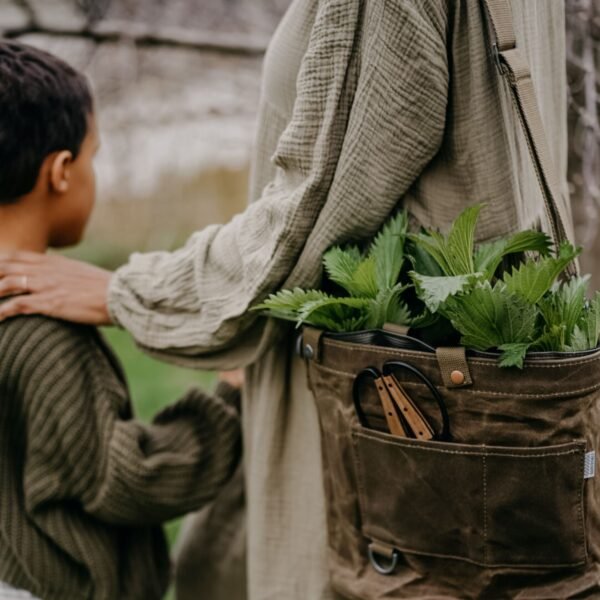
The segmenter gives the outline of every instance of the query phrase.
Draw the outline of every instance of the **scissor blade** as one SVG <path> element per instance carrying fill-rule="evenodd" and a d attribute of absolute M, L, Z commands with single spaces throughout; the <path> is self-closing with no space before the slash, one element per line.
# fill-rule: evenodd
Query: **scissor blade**
<path fill-rule="evenodd" d="M 386 388 L 415 438 L 423 440 L 431 440 L 436 434 L 421 412 L 402 387 L 394 375 L 387 375 L 382 377 L 384 383 Z"/>
<path fill-rule="evenodd" d="M 388 427 L 391 434 L 401 437 L 408 437 L 408 433 L 401 420 L 399 417 L 394 401 L 388 392 L 386 383 L 383 377 L 380 377 L 374 380 L 377 392 L 384 410 L 384 412 Z"/>

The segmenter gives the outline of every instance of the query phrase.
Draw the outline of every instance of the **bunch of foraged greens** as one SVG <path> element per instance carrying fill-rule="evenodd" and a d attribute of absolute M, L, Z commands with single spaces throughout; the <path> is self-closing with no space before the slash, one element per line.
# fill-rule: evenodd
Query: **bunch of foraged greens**
<path fill-rule="evenodd" d="M 550 241 L 545 234 L 532 231 L 520 232 L 508 238 L 475 246 L 474 241 L 475 229 L 481 206 L 475 206 L 463 211 L 447 236 L 429 231 L 410 236 L 415 246 L 432 258 L 425 269 L 416 269 L 410 273 L 418 295 L 432 314 L 447 318 L 461 335 L 461 344 L 480 351 L 500 350 L 500 365 L 521 367 L 528 351 L 580 351 L 596 347 L 600 336 L 600 293 L 590 302 L 586 300 L 588 277 L 574 277 L 567 281 L 560 281 L 559 277 L 580 252 L 566 241 L 553 254 L 549 251 Z M 528 251 L 527 259 L 500 275 L 499 268 L 506 255 Z"/>
<path fill-rule="evenodd" d="M 284 290 L 270 297 L 254 309 L 267 311 L 271 316 L 294 321 L 299 325 L 307 324 L 334 332 L 342 332 L 381 328 L 386 322 L 410 326 L 414 320 L 401 296 L 408 286 L 398 281 L 406 259 L 405 248 L 407 237 L 407 216 L 404 212 L 396 215 L 385 224 L 365 253 L 356 246 L 334 247 L 325 253 L 323 261 L 327 277 L 341 289 L 342 295 L 334 295 L 321 290 Z"/>
<path fill-rule="evenodd" d="M 270 315 L 336 332 L 344 332 L 382 327 L 386 322 L 410 326 L 416 336 L 420 327 L 433 327 L 445 332 L 443 323 L 451 323 L 450 333 L 458 334 L 463 345 L 479 351 L 499 350 L 501 366 L 521 366 L 528 351 L 580 351 L 596 347 L 600 336 L 600 293 L 590 302 L 586 300 L 587 278 L 575 277 L 567 281 L 559 281 L 560 276 L 580 252 L 570 244 L 564 242 L 553 255 L 550 251 L 550 240 L 543 232 L 525 231 L 496 241 L 475 245 L 475 230 L 481 206 L 467 208 L 457 219 L 447 235 L 431 230 L 415 234 L 407 234 L 407 215 L 399 213 L 387 223 L 366 252 L 361 252 L 355 245 L 345 249 L 334 247 L 324 255 L 324 264 L 327 277 L 341 288 L 342 295 L 327 293 L 321 290 L 287 290 L 271 296 L 256 309 L 266 310 Z M 501 272 L 501 265 L 507 256 L 527 256 L 510 271 Z M 413 270 L 402 268 L 411 265 Z"/>

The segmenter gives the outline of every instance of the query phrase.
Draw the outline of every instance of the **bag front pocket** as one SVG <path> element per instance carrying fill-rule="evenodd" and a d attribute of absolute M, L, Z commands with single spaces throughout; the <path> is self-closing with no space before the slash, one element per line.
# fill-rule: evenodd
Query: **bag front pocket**
<path fill-rule="evenodd" d="M 578 441 L 561 445 L 533 448 L 478 446 L 453 443 L 417 441 L 363 428 L 355 428 L 352 433 L 359 492 L 363 534 L 377 545 L 405 552 L 464 560 L 486 567 L 512 566 L 557 568 L 583 564 L 586 560 L 586 552 L 583 504 L 585 441 Z"/>

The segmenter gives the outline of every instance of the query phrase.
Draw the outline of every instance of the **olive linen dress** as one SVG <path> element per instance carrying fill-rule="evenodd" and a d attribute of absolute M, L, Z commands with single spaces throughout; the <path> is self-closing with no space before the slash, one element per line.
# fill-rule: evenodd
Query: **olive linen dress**
<path fill-rule="evenodd" d="M 302 361 L 293 354 L 293 329 L 248 312 L 248 308 L 279 288 L 318 286 L 321 277 L 321 256 L 331 244 L 371 237 L 395 208 L 405 205 L 416 223 L 445 229 L 466 205 L 486 201 L 477 239 L 486 241 L 522 228 L 541 227 L 548 232 L 540 190 L 510 96 L 494 64 L 480 0 L 294 0 L 275 35 L 266 56 L 249 208 L 226 225 L 212 226 L 193 235 L 184 248 L 172 253 L 135 254 L 112 278 L 108 304 L 114 321 L 131 332 L 139 344 L 162 359 L 203 369 L 249 365 L 243 403 L 248 527 L 248 595 L 251 600 L 320 600 L 334 597 L 328 579 L 326 526 L 318 422 Z M 529 61 L 554 162 L 566 192 L 567 145 L 564 10 L 563 0 L 512 0 L 517 40 Z M 410 585 L 411 597 L 459 598 L 407 563 L 394 575 Z"/>

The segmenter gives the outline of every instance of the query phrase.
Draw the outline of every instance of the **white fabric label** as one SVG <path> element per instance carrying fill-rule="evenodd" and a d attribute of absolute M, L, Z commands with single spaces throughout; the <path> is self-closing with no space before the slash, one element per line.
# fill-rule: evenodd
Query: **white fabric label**
<path fill-rule="evenodd" d="M 595 451 L 585 453 L 584 466 L 584 479 L 589 479 L 595 477 L 596 459 Z"/>

